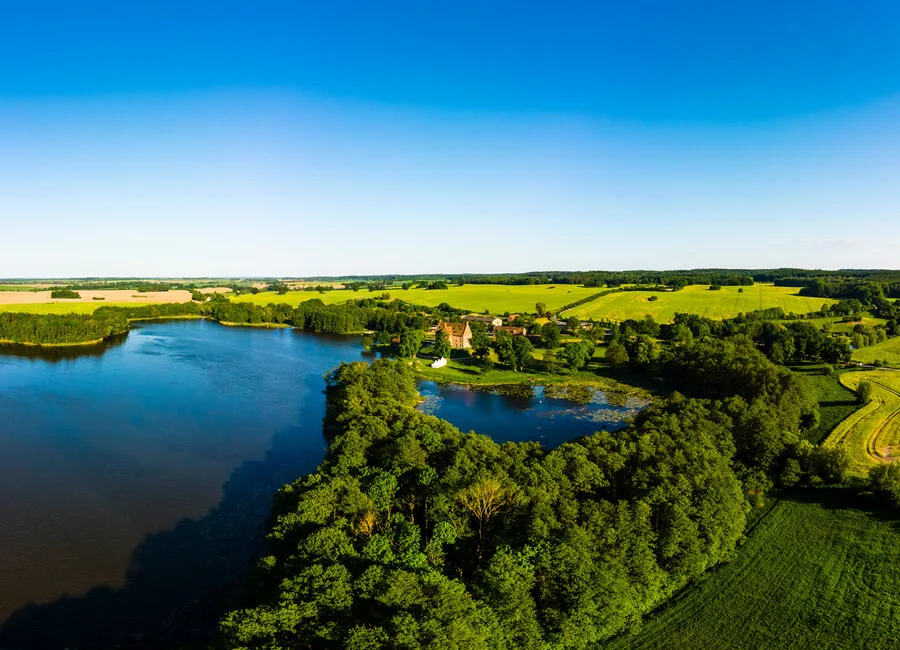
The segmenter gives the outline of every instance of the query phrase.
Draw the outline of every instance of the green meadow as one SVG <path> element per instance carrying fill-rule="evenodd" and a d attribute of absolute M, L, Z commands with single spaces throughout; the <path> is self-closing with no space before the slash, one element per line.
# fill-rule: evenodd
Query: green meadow
<path fill-rule="evenodd" d="M 816 397 L 819 403 L 820 418 L 817 426 L 805 433 L 804 437 L 815 445 L 822 442 L 844 421 L 860 408 L 856 393 L 841 383 L 839 374 L 822 374 L 822 369 L 829 366 L 824 365 L 819 367 L 804 367 L 801 371 L 795 370 L 795 374 L 803 381 Z"/>
<path fill-rule="evenodd" d="M 131 308 L 145 306 L 152 303 L 142 303 L 132 302 L 128 303 L 100 301 L 74 301 L 70 302 L 40 303 L 8 304 L 0 304 L 0 311 L 6 311 L 39 314 L 92 314 L 98 307 L 105 306 L 126 307 Z"/>
<path fill-rule="evenodd" d="M 714 570 L 648 619 L 640 632 L 615 639 L 608 647 L 618 649 L 686 648 L 711 649 L 865 648 L 869 650 L 896 648 L 900 614 L 900 530 L 895 515 L 856 509 L 853 495 L 842 490 L 822 489 L 777 502 L 752 530 L 732 561 Z"/>
<path fill-rule="evenodd" d="M 830 331 L 834 333 L 851 334 L 855 326 L 859 324 L 870 327 L 878 325 L 884 325 L 888 320 L 868 315 L 859 320 L 843 322 L 840 318 L 830 317 L 806 319 L 808 322 L 820 328 L 826 324 L 830 324 Z"/>
<path fill-rule="evenodd" d="M 727 319 L 753 310 L 781 307 L 788 313 L 803 314 L 820 310 L 822 305 L 836 302 L 828 299 L 800 297 L 798 288 L 757 284 L 743 288 L 730 286 L 711 292 L 707 285 L 691 285 L 679 291 L 629 291 L 610 294 L 571 310 L 566 315 L 574 314 L 583 319 L 592 318 L 596 320 L 606 319 L 620 321 L 632 318 L 641 318 L 650 313 L 658 322 L 671 322 L 676 313 L 693 313 L 712 319 Z"/>
<path fill-rule="evenodd" d="M 597 293 L 603 289 L 582 287 L 578 285 L 473 285 L 451 286 L 445 290 L 432 290 L 416 288 L 405 290 L 398 288 L 386 290 L 392 299 L 396 298 L 408 303 L 430 306 L 436 306 L 445 302 L 455 307 L 475 312 L 488 311 L 495 314 L 522 312 L 534 312 L 536 302 L 543 302 L 550 311 L 556 310 L 564 305 Z M 273 292 L 240 295 L 231 299 L 237 302 L 249 302 L 259 305 L 265 305 L 272 302 L 295 305 L 310 299 L 319 298 L 328 305 L 354 299 L 377 298 L 386 291 L 362 291 L 336 290 L 323 293 L 304 291 L 291 291 L 281 296 Z"/>
<path fill-rule="evenodd" d="M 853 352 L 852 360 L 864 363 L 873 363 L 879 360 L 885 361 L 892 366 L 900 366 L 900 337 L 895 337 L 878 344 L 858 349 Z"/>

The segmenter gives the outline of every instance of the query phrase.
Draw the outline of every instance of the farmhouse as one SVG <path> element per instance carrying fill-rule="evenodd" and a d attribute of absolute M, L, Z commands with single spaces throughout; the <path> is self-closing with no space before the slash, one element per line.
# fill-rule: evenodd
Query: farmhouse
<path fill-rule="evenodd" d="M 447 335 L 449 341 L 452 348 L 459 349 L 467 349 L 471 347 L 471 342 L 472 333 L 468 322 L 462 323 L 446 323 L 442 321 L 438 326 L 437 330 L 443 330 Z"/>
<path fill-rule="evenodd" d="M 471 314 L 462 317 L 463 321 L 474 322 L 480 322 L 486 325 L 486 326 L 495 327 L 501 326 L 503 323 L 502 319 L 498 317 L 486 315 Z"/>
<path fill-rule="evenodd" d="M 513 326 L 508 325 L 504 326 L 495 327 L 494 332 L 503 331 L 507 332 L 511 335 L 514 336 L 518 335 L 525 336 L 527 335 L 527 331 L 525 327 L 519 326 Z"/>

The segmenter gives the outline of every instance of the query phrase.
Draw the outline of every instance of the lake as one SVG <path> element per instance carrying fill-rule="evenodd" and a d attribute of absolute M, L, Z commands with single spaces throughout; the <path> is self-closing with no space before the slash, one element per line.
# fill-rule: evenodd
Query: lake
<path fill-rule="evenodd" d="M 205 320 L 155 322 L 138 326 L 126 337 L 97 347 L 43 350 L 0 347 L 0 648 L 111 647 L 121 638 L 147 630 L 155 641 L 134 638 L 135 647 L 160 647 L 189 638 L 194 627 L 202 640 L 206 621 L 218 617 L 260 546 L 271 494 L 280 486 L 315 468 L 323 457 L 324 374 L 342 361 L 366 360 L 356 338 L 318 336 L 287 329 L 229 328 Z M 462 428 L 488 434 L 498 440 L 539 440 L 548 447 L 598 429 L 622 427 L 622 418 L 637 411 L 639 403 L 611 405 L 599 393 L 580 406 L 548 395 L 502 395 L 422 382 L 423 408 Z"/>

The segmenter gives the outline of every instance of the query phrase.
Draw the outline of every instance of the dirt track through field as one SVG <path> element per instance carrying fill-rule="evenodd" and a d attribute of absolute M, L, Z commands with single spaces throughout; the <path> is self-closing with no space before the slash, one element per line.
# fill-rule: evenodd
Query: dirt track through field
<path fill-rule="evenodd" d="M 891 462 L 895 459 L 900 431 L 896 425 L 900 422 L 900 400 L 897 406 L 879 425 L 874 428 L 867 441 L 866 453 L 874 460 Z M 900 392 L 887 385 L 875 380 L 869 380 L 874 384 L 900 399 Z M 882 439 L 883 434 L 887 434 L 886 441 Z"/>

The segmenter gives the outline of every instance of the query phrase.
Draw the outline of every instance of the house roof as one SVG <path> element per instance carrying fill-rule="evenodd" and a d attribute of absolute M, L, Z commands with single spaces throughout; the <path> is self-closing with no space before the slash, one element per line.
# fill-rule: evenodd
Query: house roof
<path fill-rule="evenodd" d="M 439 325 L 439 329 L 443 329 L 449 336 L 464 336 L 468 329 L 470 333 L 468 323 L 448 323 L 444 322 Z"/>
<path fill-rule="evenodd" d="M 526 335 L 526 328 L 521 326 L 511 326 L 507 325 L 495 328 L 495 331 L 504 331 L 509 333 L 513 335 Z"/>

